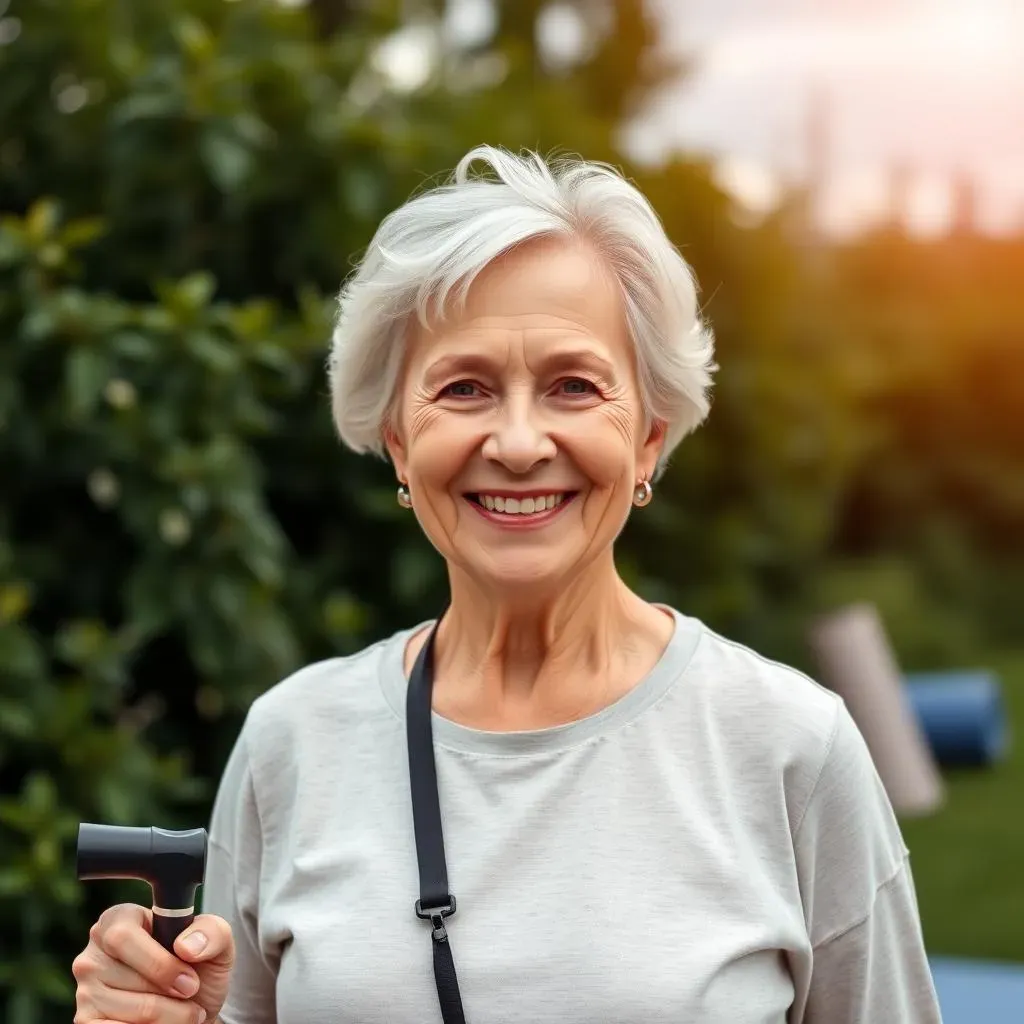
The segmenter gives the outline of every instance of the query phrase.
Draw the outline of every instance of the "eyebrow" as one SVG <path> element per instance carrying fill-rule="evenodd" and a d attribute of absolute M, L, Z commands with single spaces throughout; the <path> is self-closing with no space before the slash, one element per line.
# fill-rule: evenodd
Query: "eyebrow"
<path fill-rule="evenodd" d="M 563 349 L 557 351 L 544 360 L 545 366 L 555 369 L 569 370 L 582 366 L 586 367 L 611 380 L 615 380 L 615 371 L 613 365 L 606 359 L 590 349 Z"/>
<path fill-rule="evenodd" d="M 426 384 L 431 386 L 440 382 L 450 376 L 463 373 L 477 373 L 486 374 L 494 372 L 496 366 L 495 361 L 479 354 L 453 354 L 441 356 L 428 365 L 424 377 Z"/>
<path fill-rule="evenodd" d="M 454 374 L 469 373 L 489 374 L 496 372 L 496 361 L 478 353 L 441 355 L 427 367 L 424 377 L 427 384 L 432 385 Z M 542 359 L 544 367 L 549 370 L 568 370 L 585 367 L 613 382 L 616 378 L 613 365 L 606 359 L 589 349 L 561 349 Z"/>

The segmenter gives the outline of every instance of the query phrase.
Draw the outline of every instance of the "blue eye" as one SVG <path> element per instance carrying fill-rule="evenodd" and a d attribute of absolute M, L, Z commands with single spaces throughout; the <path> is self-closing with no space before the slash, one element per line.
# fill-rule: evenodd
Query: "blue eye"
<path fill-rule="evenodd" d="M 585 395 L 593 393 L 596 389 L 592 383 L 586 380 L 578 378 L 571 378 L 562 382 L 562 388 L 564 393 L 572 395 Z"/>
<path fill-rule="evenodd" d="M 476 385 L 469 381 L 459 381 L 446 386 L 443 390 L 443 394 L 455 397 L 475 397 Z"/>

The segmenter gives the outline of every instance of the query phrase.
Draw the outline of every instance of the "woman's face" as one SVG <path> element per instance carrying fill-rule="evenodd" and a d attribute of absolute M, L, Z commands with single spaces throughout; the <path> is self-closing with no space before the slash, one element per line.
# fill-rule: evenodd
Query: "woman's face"
<path fill-rule="evenodd" d="M 616 283 L 595 254 L 583 245 L 544 240 L 526 244 L 489 266 L 472 284 L 466 306 L 429 332 L 418 330 L 411 336 L 388 444 L 399 478 L 407 483 L 416 515 L 432 543 L 456 570 L 463 570 L 481 586 L 536 590 L 576 575 L 607 554 L 626 521 L 637 481 L 652 475 L 664 435 L 664 423 L 646 424 L 636 377 L 633 352 Z"/>

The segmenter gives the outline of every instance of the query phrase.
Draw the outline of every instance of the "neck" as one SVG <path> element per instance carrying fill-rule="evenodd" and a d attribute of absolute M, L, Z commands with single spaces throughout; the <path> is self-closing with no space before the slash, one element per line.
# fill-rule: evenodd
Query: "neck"
<path fill-rule="evenodd" d="M 451 575 L 451 604 L 438 631 L 435 669 L 434 708 L 448 717 L 485 728 L 525 728 L 556 724 L 590 713 L 621 696 L 656 664 L 673 631 L 671 618 L 630 591 L 618 575 L 611 557 L 603 564 L 594 566 L 566 587 L 551 594 L 538 592 L 496 593 L 454 569 Z"/>

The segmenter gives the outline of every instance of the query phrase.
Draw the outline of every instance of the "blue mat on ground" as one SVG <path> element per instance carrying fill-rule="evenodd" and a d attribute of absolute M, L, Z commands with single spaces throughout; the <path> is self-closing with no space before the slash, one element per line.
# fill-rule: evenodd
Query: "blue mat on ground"
<path fill-rule="evenodd" d="M 999 680 L 990 671 L 963 671 L 907 674 L 904 678 L 905 691 L 914 714 L 938 763 L 944 766 L 989 766 L 1002 758 L 1008 749 L 1009 733 Z"/>
<path fill-rule="evenodd" d="M 1024 1018 L 1024 964 L 1019 965 L 948 957 L 930 957 L 930 963 L 939 1000 L 944 1024 L 1019 1024 Z"/>

